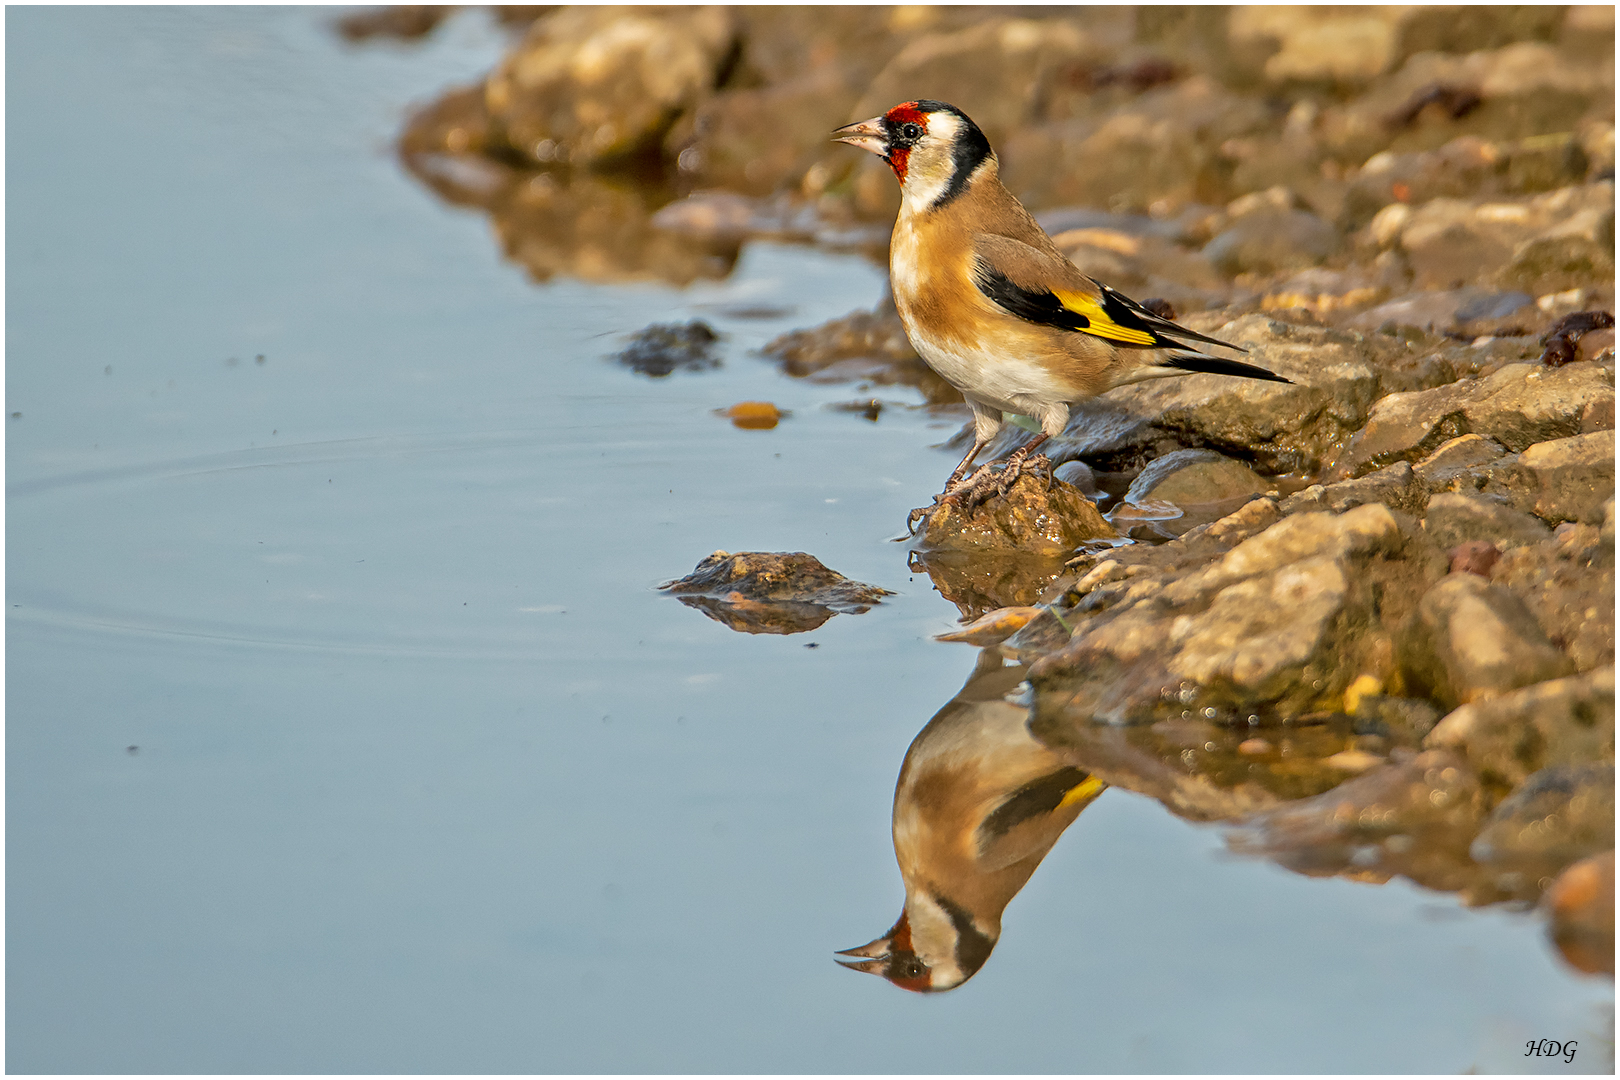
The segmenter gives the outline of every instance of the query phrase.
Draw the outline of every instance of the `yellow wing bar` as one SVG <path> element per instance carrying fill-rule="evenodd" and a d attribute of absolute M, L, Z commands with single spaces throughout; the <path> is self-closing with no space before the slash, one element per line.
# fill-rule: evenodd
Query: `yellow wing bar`
<path fill-rule="evenodd" d="M 1099 298 L 1080 293 L 1054 289 L 1053 294 L 1066 309 L 1083 317 L 1089 324 L 1082 332 L 1134 345 L 1152 345 L 1156 343 L 1155 335 L 1150 331 L 1130 328 L 1119 325 L 1106 312 Z"/>

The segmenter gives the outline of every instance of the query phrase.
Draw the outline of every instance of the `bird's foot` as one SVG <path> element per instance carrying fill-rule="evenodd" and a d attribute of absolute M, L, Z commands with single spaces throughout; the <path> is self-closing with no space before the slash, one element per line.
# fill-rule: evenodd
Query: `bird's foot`
<path fill-rule="evenodd" d="M 1046 455 L 1040 454 L 1024 457 L 1015 454 L 997 476 L 997 494 L 1005 494 L 1020 477 L 1045 472 L 1048 491 L 1054 479 L 1052 462 Z"/>
<path fill-rule="evenodd" d="M 970 514 L 977 507 L 993 497 L 1005 494 L 1021 476 L 1044 472 L 1049 488 L 1053 478 L 1052 461 L 1044 453 L 1025 457 L 1015 452 L 999 471 L 990 464 L 986 464 L 967 477 L 948 484 L 943 492 L 935 496 L 931 505 L 912 509 L 907 520 L 908 531 L 914 531 L 918 522 L 946 503 L 955 504 L 963 514 Z"/>

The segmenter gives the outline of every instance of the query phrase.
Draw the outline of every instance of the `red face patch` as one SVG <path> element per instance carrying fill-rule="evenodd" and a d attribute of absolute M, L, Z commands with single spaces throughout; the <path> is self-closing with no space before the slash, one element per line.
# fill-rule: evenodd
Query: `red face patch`
<path fill-rule="evenodd" d="M 894 107 L 885 114 L 885 120 L 892 129 L 907 122 L 918 124 L 926 133 L 927 127 L 927 115 L 918 108 L 916 102 L 907 102 Z M 887 159 L 899 181 L 903 186 L 907 173 L 910 149 L 906 147 L 891 147 Z"/>

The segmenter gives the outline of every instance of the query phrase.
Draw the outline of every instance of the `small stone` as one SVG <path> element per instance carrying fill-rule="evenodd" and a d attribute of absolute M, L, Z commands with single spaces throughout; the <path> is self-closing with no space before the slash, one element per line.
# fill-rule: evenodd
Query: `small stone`
<path fill-rule="evenodd" d="M 1245 740 L 1238 745 L 1238 753 L 1253 756 L 1263 756 L 1274 752 L 1274 744 L 1263 738 L 1256 737 Z"/>
<path fill-rule="evenodd" d="M 881 588 L 854 581 L 824 566 L 817 558 L 802 552 L 715 552 L 701 561 L 691 574 L 658 587 L 733 629 L 749 633 L 791 634 L 815 629 L 837 613 L 862 614 L 892 592 Z"/>
<path fill-rule="evenodd" d="M 1501 556 L 1501 552 L 1493 543 L 1483 540 L 1468 541 L 1449 550 L 1448 554 L 1450 573 L 1470 573 L 1489 579 L 1490 572 Z"/>
<path fill-rule="evenodd" d="M 937 504 L 923 519 L 918 542 L 919 549 L 935 552 L 951 550 L 982 552 L 1003 551 L 1045 556 L 1066 556 L 1086 541 L 1119 536 L 1092 503 L 1076 489 L 1060 481 L 1024 474 L 1004 494 L 994 495 L 965 514 L 953 500 Z"/>
<path fill-rule="evenodd" d="M 773 404 L 768 402 L 749 401 L 735 404 L 721 414 L 728 417 L 736 427 L 744 429 L 763 430 L 775 428 L 785 414 Z"/>
<path fill-rule="evenodd" d="M 614 357 L 618 362 L 641 374 L 656 378 L 663 378 L 677 371 L 702 371 L 718 368 L 721 360 L 713 353 L 720 336 L 708 324 L 700 320 L 693 320 L 685 324 L 653 324 L 635 334 L 629 345 Z"/>

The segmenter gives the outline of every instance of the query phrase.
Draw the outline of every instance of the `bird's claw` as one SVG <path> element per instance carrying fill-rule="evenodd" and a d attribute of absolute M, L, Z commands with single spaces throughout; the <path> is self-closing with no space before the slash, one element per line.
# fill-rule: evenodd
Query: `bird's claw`
<path fill-rule="evenodd" d="M 1022 475 L 1044 470 L 1049 491 L 1053 480 L 1053 464 L 1044 453 L 1027 457 L 1009 459 L 1000 471 L 996 471 L 992 464 L 986 464 L 967 477 L 948 484 L 944 491 L 935 496 L 931 505 L 912 509 L 907 518 L 908 531 L 914 532 L 918 522 L 946 503 L 953 503 L 964 513 L 971 513 L 977 506 L 993 497 L 1005 494 Z"/>

